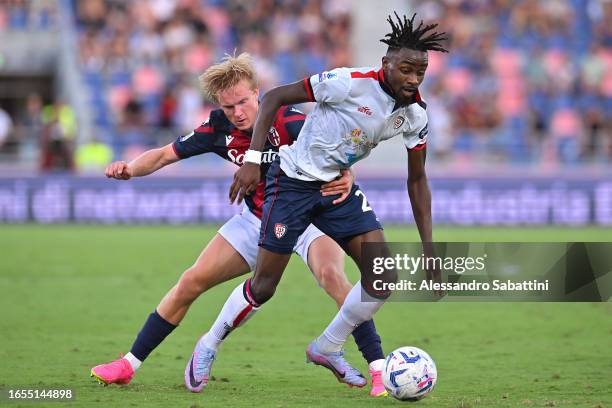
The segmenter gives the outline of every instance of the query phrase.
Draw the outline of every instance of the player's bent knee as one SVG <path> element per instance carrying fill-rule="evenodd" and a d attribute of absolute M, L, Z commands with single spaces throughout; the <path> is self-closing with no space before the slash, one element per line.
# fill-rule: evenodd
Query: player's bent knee
<path fill-rule="evenodd" d="M 177 285 L 176 292 L 176 297 L 187 302 L 191 302 L 197 298 L 201 294 L 210 288 L 209 280 L 199 275 L 195 269 L 189 268 L 182 276 Z"/>

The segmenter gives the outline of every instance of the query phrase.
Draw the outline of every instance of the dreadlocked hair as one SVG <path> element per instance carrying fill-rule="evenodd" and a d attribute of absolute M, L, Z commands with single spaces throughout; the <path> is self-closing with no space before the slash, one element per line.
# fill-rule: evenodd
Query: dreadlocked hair
<path fill-rule="evenodd" d="M 415 29 L 414 23 L 416 12 L 409 21 L 405 15 L 402 20 L 396 12 L 394 13 L 398 23 L 394 22 L 392 16 L 389 15 L 387 20 L 390 24 L 392 29 L 391 33 L 386 34 L 384 39 L 379 40 L 388 45 L 390 49 L 396 50 L 402 48 L 414 49 L 420 51 L 431 51 L 449 52 L 439 43 L 448 39 L 446 31 L 441 33 L 437 32 L 426 34 L 438 26 L 438 24 L 434 24 L 424 25 L 423 20 Z"/>

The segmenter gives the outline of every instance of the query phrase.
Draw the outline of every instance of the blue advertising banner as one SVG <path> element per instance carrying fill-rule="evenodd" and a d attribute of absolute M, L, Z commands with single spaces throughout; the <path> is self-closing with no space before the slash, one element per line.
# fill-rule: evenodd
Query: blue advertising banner
<path fill-rule="evenodd" d="M 230 179 L 210 179 L 154 177 L 131 180 L 127 182 L 97 178 L 58 176 L 35 178 L 0 178 L 0 223 L 34 223 L 161 223 L 180 224 L 222 222 L 240 211 L 239 207 L 229 205 L 228 194 Z M 590 225 L 612 226 L 612 180 L 605 179 L 581 180 L 505 178 L 501 179 L 435 179 L 430 181 L 432 192 L 432 212 L 435 223 L 453 225 L 556 225 L 575 226 Z M 411 207 L 409 203 L 404 179 L 357 180 L 371 205 L 384 223 L 413 223 Z"/>

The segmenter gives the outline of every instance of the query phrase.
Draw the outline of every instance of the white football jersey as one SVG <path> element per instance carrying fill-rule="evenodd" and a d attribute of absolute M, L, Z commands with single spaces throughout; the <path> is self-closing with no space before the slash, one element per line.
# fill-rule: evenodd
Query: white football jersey
<path fill-rule="evenodd" d="M 313 101 L 317 102 L 315 108 L 308 116 L 296 142 L 289 146 L 282 146 L 279 151 L 282 169 L 289 177 L 309 181 L 331 181 L 339 175 L 341 170 L 368 156 L 371 150 L 380 142 L 402 134 L 405 146 L 409 149 L 421 149 L 425 147 L 427 136 L 427 117 L 424 103 L 417 91 L 414 103 L 394 110 L 396 102 L 384 81 L 383 69 L 369 68 L 337 68 L 305 79 L 305 86 Z"/>

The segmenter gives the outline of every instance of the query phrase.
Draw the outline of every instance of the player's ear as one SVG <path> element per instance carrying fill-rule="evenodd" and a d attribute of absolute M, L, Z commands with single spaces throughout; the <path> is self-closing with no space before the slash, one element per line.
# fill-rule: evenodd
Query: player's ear
<path fill-rule="evenodd" d="M 254 90 L 255 96 L 256 94 L 257 99 L 259 99 L 260 92 L 259 88 L 256 87 Z"/>
<path fill-rule="evenodd" d="M 385 69 L 387 69 L 390 62 L 389 57 L 385 55 L 385 56 L 382 57 L 382 67 Z"/>

